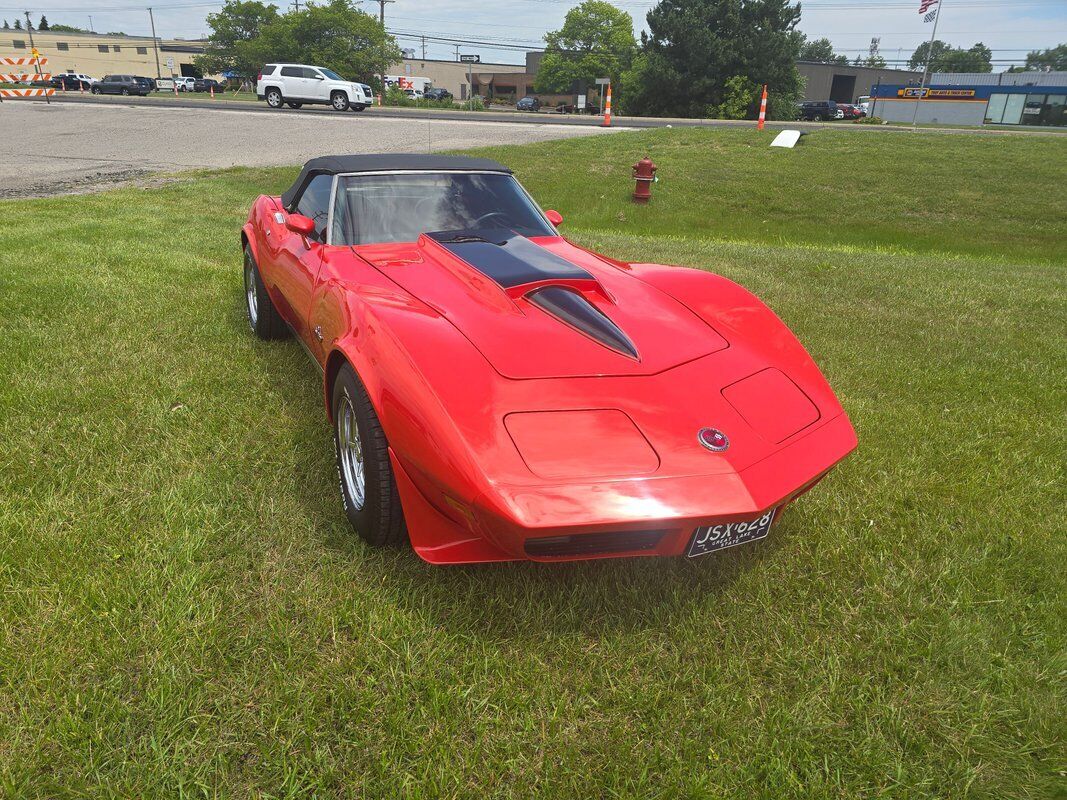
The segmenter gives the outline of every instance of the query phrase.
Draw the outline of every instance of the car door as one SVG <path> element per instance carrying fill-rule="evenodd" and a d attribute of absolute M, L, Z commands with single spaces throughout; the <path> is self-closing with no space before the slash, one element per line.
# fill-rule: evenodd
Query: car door
<path fill-rule="evenodd" d="M 304 78 L 303 68 L 296 66 L 283 66 L 280 71 L 279 75 L 282 85 L 282 94 L 285 99 L 295 98 L 298 99 L 308 99 L 306 87 L 307 82 Z"/>
<path fill-rule="evenodd" d="M 329 99 L 329 91 L 327 87 L 328 82 L 325 77 L 314 68 L 304 67 L 302 70 L 304 74 L 304 81 L 306 85 L 307 97 L 322 102 L 327 102 Z"/>
<path fill-rule="evenodd" d="M 295 207 L 290 211 L 309 217 L 315 224 L 315 232 L 306 238 L 285 228 L 280 229 L 281 241 L 275 245 L 278 249 L 275 258 L 277 264 L 276 285 L 284 296 L 289 309 L 290 322 L 301 339 L 311 348 L 314 341 L 308 323 L 313 289 L 322 257 L 323 248 L 327 238 L 327 228 L 333 181 L 332 175 L 318 175 L 311 180 L 295 203 Z"/>

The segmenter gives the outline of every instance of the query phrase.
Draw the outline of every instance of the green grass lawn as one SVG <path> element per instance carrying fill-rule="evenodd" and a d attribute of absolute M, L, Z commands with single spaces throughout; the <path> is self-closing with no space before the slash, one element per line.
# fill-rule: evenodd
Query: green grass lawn
<path fill-rule="evenodd" d="M 645 560 L 434 569 L 410 553 L 368 549 L 349 531 L 339 503 L 317 372 L 297 344 L 254 341 L 244 321 L 237 231 L 254 196 L 283 189 L 295 170 L 236 170 L 97 195 L 0 203 L 0 711 L 0 797 L 78 797 L 951 798 L 1064 797 L 1067 642 L 1063 507 L 1067 370 L 1067 141 L 1025 137 L 816 133 L 793 152 L 771 151 L 755 131 L 690 129 L 615 135 L 499 150 L 543 205 L 561 210 L 572 238 L 618 257 L 679 263 L 716 270 L 753 288 L 796 330 L 833 383 L 860 434 L 860 450 L 785 515 L 766 542 L 699 561 Z M 662 167 L 652 205 L 631 206 L 628 166 L 647 153 Z"/>

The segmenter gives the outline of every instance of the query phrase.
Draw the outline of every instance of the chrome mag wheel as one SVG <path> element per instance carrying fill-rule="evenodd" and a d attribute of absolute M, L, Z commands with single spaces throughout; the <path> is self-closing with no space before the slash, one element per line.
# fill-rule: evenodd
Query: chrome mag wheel
<path fill-rule="evenodd" d="M 258 302 L 256 284 L 256 278 L 253 265 L 251 259 L 246 256 L 244 274 L 246 293 L 247 309 L 250 326 L 255 330 L 258 319 Z"/>
<path fill-rule="evenodd" d="M 337 413 L 337 425 L 342 477 L 349 497 L 357 511 L 363 509 L 366 493 L 366 481 L 361 439 L 359 433 L 355 410 L 347 393 L 341 399 Z"/>

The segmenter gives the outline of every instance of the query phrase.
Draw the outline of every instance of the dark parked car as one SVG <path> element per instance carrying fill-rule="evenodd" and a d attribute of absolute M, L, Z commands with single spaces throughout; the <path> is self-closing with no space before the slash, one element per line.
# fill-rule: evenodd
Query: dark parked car
<path fill-rule="evenodd" d="M 452 93 L 442 88 L 432 88 L 425 91 L 424 98 L 428 100 L 441 101 L 449 101 L 453 99 Z"/>
<path fill-rule="evenodd" d="M 48 82 L 49 86 L 60 90 L 71 91 L 90 91 L 93 84 L 86 80 L 80 79 L 75 75 L 69 74 L 58 74 L 53 76 Z"/>
<path fill-rule="evenodd" d="M 144 76 L 132 76 L 135 81 L 145 87 L 149 93 L 157 89 L 155 80 Z"/>
<path fill-rule="evenodd" d="M 208 92 L 212 90 L 212 88 L 217 92 L 221 92 L 225 87 L 223 83 L 214 79 L 206 78 L 197 78 L 194 82 L 193 90 L 196 92 Z"/>
<path fill-rule="evenodd" d="M 144 96 L 148 94 L 150 90 L 131 75 L 108 75 L 93 85 L 91 90 L 93 94 L 106 94 L 137 95 Z"/>
<path fill-rule="evenodd" d="M 525 96 L 516 103 L 516 109 L 522 111 L 538 111 L 541 107 L 541 102 L 538 98 L 531 96 Z"/>
<path fill-rule="evenodd" d="M 830 120 L 842 118 L 840 117 L 838 105 L 835 101 L 809 101 L 802 104 L 800 110 L 800 119 L 811 121 L 818 120 Z"/>

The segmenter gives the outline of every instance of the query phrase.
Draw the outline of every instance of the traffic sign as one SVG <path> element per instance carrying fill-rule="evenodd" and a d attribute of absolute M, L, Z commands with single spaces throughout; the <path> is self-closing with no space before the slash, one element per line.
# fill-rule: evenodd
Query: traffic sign
<path fill-rule="evenodd" d="M 606 85 L 610 84 L 610 78 L 597 78 L 594 82 L 598 85 Z"/>
<path fill-rule="evenodd" d="M 459 61 L 466 63 L 480 63 L 480 55 L 460 55 Z"/>

